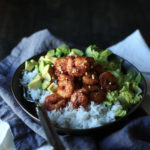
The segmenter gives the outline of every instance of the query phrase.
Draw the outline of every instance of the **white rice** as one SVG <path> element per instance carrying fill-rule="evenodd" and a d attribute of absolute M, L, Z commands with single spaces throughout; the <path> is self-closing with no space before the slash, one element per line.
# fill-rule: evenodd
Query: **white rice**
<path fill-rule="evenodd" d="M 52 94 L 48 91 L 47 91 L 40 89 L 30 89 L 29 90 L 28 85 L 34 78 L 38 73 L 38 71 L 39 70 L 35 69 L 31 72 L 24 71 L 24 72 L 21 82 L 22 85 L 27 88 L 27 95 L 25 96 L 33 98 L 31 99 L 33 100 L 38 100 L 40 104 L 43 104 L 44 100 L 46 96 Z"/>
<path fill-rule="evenodd" d="M 74 109 L 71 103 L 69 101 L 68 106 L 65 107 L 65 108 L 58 110 L 48 111 L 48 115 L 49 117 L 53 122 L 55 124 L 60 127 L 64 128 L 83 129 L 95 127 L 105 125 L 103 124 L 109 123 L 115 121 L 115 111 L 118 109 L 122 109 L 122 107 L 119 102 L 117 102 L 111 107 L 107 107 L 103 104 L 96 104 L 95 102 L 91 101 L 91 102 L 86 108 L 80 107 L 78 109 Z M 40 100 L 38 101 L 42 104 L 43 103 L 46 96 L 52 93 L 49 92 L 41 89 L 35 89 L 29 90 L 28 85 L 29 82 L 33 80 L 33 79 L 38 73 L 37 69 L 36 69 L 31 72 L 29 72 L 25 71 L 23 77 L 21 81 L 21 84 L 27 88 L 27 90 L 28 96 L 29 96 L 34 100 Z"/>
<path fill-rule="evenodd" d="M 36 69 L 35 68 L 32 72 L 24 71 L 23 78 L 22 76 L 21 84 L 26 86 L 29 82 L 31 82 L 38 73 L 38 70 Z"/>

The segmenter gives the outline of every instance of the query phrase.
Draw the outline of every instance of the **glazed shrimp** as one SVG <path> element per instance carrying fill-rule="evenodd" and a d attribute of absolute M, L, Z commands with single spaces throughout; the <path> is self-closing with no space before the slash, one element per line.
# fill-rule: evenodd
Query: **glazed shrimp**
<path fill-rule="evenodd" d="M 67 73 L 66 69 L 66 65 L 67 61 L 66 58 L 60 58 L 56 60 L 54 65 L 55 69 L 55 75 L 58 76 L 63 73 Z"/>
<path fill-rule="evenodd" d="M 84 88 L 88 90 L 88 92 L 95 92 L 100 90 L 100 85 L 84 85 Z"/>
<path fill-rule="evenodd" d="M 87 89 L 90 96 L 90 100 L 91 100 L 95 102 L 99 103 L 105 100 L 106 98 L 106 94 L 103 90 L 102 92 L 100 85 L 85 85 L 84 88 Z"/>
<path fill-rule="evenodd" d="M 74 90 L 74 87 L 73 78 L 67 75 L 61 74 L 58 78 L 58 83 L 57 94 L 64 98 L 70 98 Z"/>
<path fill-rule="evenodd" d="M 102 65 L 98 64 L 95 64 L 93 68 L 93 70 L 99 74 L 103 73 L 104 71 L 104 67 L 103 69 Z"/>
<path fill-rule="evenodd" d="M 90 65 L 89 64 L 86 58 L 79 56 L 76 57 L 70 56 L 67 58 L 67 64 L 66 68 L 68 73 L 70 76 L 79 77 L 83 76 L 86 71 L 88 70 Z"/>
<path fill-rule="evenodd" d="M 88 73 L 86 72 L 84 76 L 83 75 L 82 80 L 83 84 L 89 85 L 93 85 L 97 83 L 98 83 L 99 79 L 98 81 L 98 77 L 96 73 Z"/>
<path fill-rule="evenodd" d="M 87 91 L 88 92 L 85 88 L 81 88 L 83 89 L 80 89 L 74 92 L 72 95 L 70 100 L 74 108 L 79 108 L 77 107 L 82 106 L 85 107 L 88 103 Z"/>
<path fill-rule="evenodd" d="M 109 72 L 104 72 L 100 75 L 99 79 L 100 77 L 100 84 L 101 88 L 107 91 L 112 91 L 118 89 L 118 86 L 116 82 L 116 78 Z"/>
<path fill-rule="evenodd" d="M 104 91 L 100 90 L 96 91 L 94 91 L 90 93 L 90 100 L 94 101 L 95 102 L 100 103 L 106 99 L 106 93 Z"/>
<path fill-rule="evenodd" d="M 73 81 L 74 79 L 74 78 L 68 75 L 64 74 L 60 74 L 59 78 L 58 76 L 58 81 L 65 81 L 63 80 Z"/>
<path fill-rule="evenodd" d="M 78 77 L 74 78 L 75 88 L 75 90 L 81 89 L 83 85 L 82 84 L 82 78 L 76 78 Z"/>
<path fill-rule="evenodd" d="M 90 69 L 93 69 L 94 65 L 94 58 L 92 57 L 86 57 L 87 60 L 90 66 Z"/>
<path fill-rule="evenodd" d="M 51 111 L 55 109 L 56 110 L 57 110 L 66 106 L 67 102 L 67 100 L 66 100 L 60 96 L 55 94 L 50 94 L 52 95 L 47 96 L 45 99 L 43 106 L 49 111 Z"/>

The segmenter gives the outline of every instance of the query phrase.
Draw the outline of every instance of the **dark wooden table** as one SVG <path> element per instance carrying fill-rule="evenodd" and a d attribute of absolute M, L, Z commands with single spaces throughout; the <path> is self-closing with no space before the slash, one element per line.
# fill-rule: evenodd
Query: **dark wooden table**
<path fill-rule="evenodd" d="M 128 35 L 138 28 L 140 29 L 147 43 L 150 45 L 150 0 L 128 0 L 124 1 L 112 0 L 72 0 L 0 0 L 0 60 L 10 53 L 11 50 L 24 36 L 28 36 L 33 33 L 39 30 L 43 29 L 48 28 L 53 34 L 62 39 L 80 46 L 87 46 L 90 44 L 94 43 L 98 45 L 102 48 L 105 48 L 121 40 Z"/>

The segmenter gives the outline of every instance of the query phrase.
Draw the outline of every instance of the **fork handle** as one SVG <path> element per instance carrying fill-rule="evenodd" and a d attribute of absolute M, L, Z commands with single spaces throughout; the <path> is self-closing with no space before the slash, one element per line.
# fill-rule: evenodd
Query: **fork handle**
<path fill-rule="evenodd" d="M 60 139 L 57 133 L 56 132 L 56 131 L 51 122 L 45 110 L 42 106 L 38 105 L 37 105 L 36 109 L 38 116 L 40 120 L 40 122 L 44 130 L 47 137 L 48 143 L 54 147 L 54 150 L 65 150 L 65 148 Z"/>

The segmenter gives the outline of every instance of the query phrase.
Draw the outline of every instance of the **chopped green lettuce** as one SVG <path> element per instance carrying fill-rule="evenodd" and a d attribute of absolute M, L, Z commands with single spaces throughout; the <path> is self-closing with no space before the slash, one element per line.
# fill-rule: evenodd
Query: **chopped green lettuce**
<path fill-rule="evenodd" d="M 142 91 L 140 87 L 139 87 L 137 82 L 133 81 L 132 82 L 132 86 L 131 84 L 132 88 L 132 89 L 136 95 L 138 95 L 142 93 Z"/>
<path fill-rule="evenodd" d="M 99 55 L 99 62 L 104 63 L 108 62 L 108 55 L 109 57 L 112 53 L 110 50 L 106 49 L 106 50 L 100 52 Z"/>
<path fill-rule="evenodd" d="M 119 85 L 121 88 L 123 84 L 125 80 L 124 81 L 124 76 L 122 72 L 121 73 L 121 69 L 117 69 L 109 72 L 112 73 L 115 77 L 117 80 L 118 85 Z"/>
<path fill-rule="evenodd" d="M 116 70 L 120 69 L 121 71 L 121 68 L 123 60 L 121 59 L 117 60 L 108 61 L 110 62 L 106 65 L 105 66 L 106 69 L 110 71 L 115 70 Z"/>
<path fill-rule="evenodd" d="M 134 98 L 132 103 L 135 104 L 139 102 L 141 98 L 139 94 L 138 96 L 137 93 Z"/>
<path fill-rule="evenodd" d="M 114 91 L 108 92 L 106 97 L 108 101 L 112 101 L 113 102 L 118 100 L 118 91 L 116 90 Z"/>
<path fill-rule="evenodd" d="M 123 87 L 119 92 L 120 94 L 119 93 L 119 98 L 121 102 L 124 102 L 124 99 L 129 105 L 131 103 L 131 99 L 133 99 L 134 95 L 135 94 L 124 86 Z"/>
<path fill-rule="evenodd" d="M 86 56 L 91 57 L 93 57 L 96 63 L 99 63 L 104 64 L 108 62 L 108 56 L 112 54 L 113 53 L 109 50 L 108 49 L 104 50 L 99 49 L 96 45 L 89 45 L 91 46 L 87 47 L 85 54 L 86 52 Z"/>
<path fill-rule="evenodd" d="M 142 92 L 140 88 L 139 88 L 137 83 L 135 82 L 128 84 L 128 86 L 123 86 L 121 90 L 119 92 L 119 100 L 123 107 L 125 108 L 125 107 L 129 108 L 130 107 L 134 104 L 138 103 L 140 100 L 140 96 L 138 95 Z"/>
<path fill-rule="evenodd" d="M 125 88 L 129 90 L 130 88 L 130 82 L 128 81 L 124 81 L 123 86 L 124 84 Z"/>
<path fill-rule="evenodd" d="M 122 117 L 126 115 L 127 113 L 127 111 L 126 110 L 118 109 L 115 111 L 115 116 L 118 117 Z"/>
<path fill-rule="evenodd" d="M 138 75 L 136 77 L 135 81 L 139 84 L 141 81 L 142 77 L 140 73 L 138 73 Z"/>
<path fill-rule="evenodd" d="M 134 79 L 136 75 L 136 73 L 130 69 L 130 71 L 129 69 L 126 75 L 127 79 L 130 80 Z"/>
<path fill-rule="evenodd" d="M 94 61 L 98 61 L 99 57 L 99 51 L 97 46 L 95 45 L 91 45 L 88 47 L 87 48 L 85 52 L 87 57 L 92 57 L 96 60 Z"/>
<path fill-rule="evenodd" d="M 60 58 L 61 57 L 66 56 L 70 53 L 70 49 L 68 45 L 64 44 L 56 48 L 56 57 Z"/>

